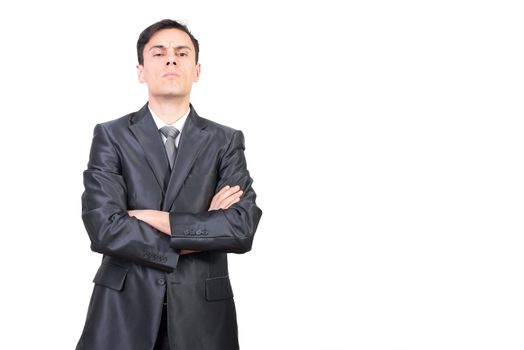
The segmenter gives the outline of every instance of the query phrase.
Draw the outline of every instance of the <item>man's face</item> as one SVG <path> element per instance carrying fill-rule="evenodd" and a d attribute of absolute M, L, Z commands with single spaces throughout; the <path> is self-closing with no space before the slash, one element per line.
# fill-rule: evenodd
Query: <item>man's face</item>
<path fill-rule="evenodd" d="M 143 65 L 137 65 L 139 82 L 147 84 L 150 96 L 159 97 L 189 97 L 193 82 L 198 81 L 200 73 L 200 64 L 195 64 L 195 52 L 193 44 L 189 36 L 183 31 L 176 29 L 165 29 L 155 33 L 144 47 L 143 56 Z"/>

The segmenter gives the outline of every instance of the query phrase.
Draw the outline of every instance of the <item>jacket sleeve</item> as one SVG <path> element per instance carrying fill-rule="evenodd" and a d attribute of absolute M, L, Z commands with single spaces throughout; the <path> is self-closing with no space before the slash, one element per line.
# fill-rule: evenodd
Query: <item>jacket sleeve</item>
<path fill-rule="evenodd" d="M 121 159 L 104 125 L 96 125 L 94 132 L 88 167 L 84 172 L 84 184 L 85 190 L 82 196 L 82 218 L 91 242 L 91 249 L 96 252 L 126 259 L 163 270 L 169 271 L 176 267 L 179 255 L 169 246 L 169 237 L 161 233 L 145 223 L 127 214 L 127 191 L 125 179 L 122 175 L 122 166 Z"/>
<path fill-rule="evenodd" d="M 244 137 L 241 131 L 236 131 L 233 135 L 226 151 L 220 162 L 218 180 L 215 192 L 227 185 L 239 185 L 244 192 L 239 202 L 224 210 L 209 211 L 195 214 L 171 212 L 170 217 L 171 235 L 171 247 L 178 249 L 186 249 L 204 251 L 211 250 L 235 253 L 245 253 L 251 249 L 255 232 L 262 214 L 262 212 L 255 203 L 256 195 L 252 187 L 252 180 L 247 169 L 244 151 Z"/>

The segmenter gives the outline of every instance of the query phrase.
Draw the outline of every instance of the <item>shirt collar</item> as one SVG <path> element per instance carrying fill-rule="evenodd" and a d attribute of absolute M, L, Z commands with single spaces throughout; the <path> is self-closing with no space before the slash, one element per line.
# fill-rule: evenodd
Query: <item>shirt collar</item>
<path fill-rule="evenodd" d="M 173 126 L 180 132 L 179 136 L 180 135 L 190 112 L 190 107 L 184 115 L 175 122 L 171 124 L 167 124 L 154 113 L 152 109 L 148 106 L 148 108 L 151 114 L 156 125 L 158 130 L 165 126 Z"/>

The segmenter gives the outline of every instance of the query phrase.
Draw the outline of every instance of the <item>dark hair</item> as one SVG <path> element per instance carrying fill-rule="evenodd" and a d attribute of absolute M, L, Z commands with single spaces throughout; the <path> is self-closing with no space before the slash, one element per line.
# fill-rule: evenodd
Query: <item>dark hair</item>
<path fill-rule="evenodd" d="M 168 19 L 164 19 L 147 27 L 140 35 L 137 42 L 137 48 L 138 64 L 143 65 L 144 58 L 143 53 L 144 48 L 151 38 L 155 33 L 165 29 L 172 29 L 172 28 L 180 30 L 186 33 L 190 38 L 192 42 L 195 49 L 195 60 L 198 64 L 199 54 L 199 44 L 197 39 L 193 36 L 189 30 L 186 25 L 180 23 L 174 20 Z"/>

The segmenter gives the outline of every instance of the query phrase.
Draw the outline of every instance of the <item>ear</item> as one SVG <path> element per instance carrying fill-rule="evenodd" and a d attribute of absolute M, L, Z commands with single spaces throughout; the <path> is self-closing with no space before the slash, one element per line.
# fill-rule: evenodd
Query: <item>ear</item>
<path fill-rule="evenodd" d="M 140 83 L 145 83 L 144 74 L 143 69 L 144 69 L 143 65 L 138 64 L 136 67 L 137 69 L 137 76 Z"/>
<path fill-rule="evenodd" d="M 195 77 L 193 81 L 196 82 L 198 82 L 200 76 L 201 70 L 201 66 L 199 62 L 195 67 Z"/>

